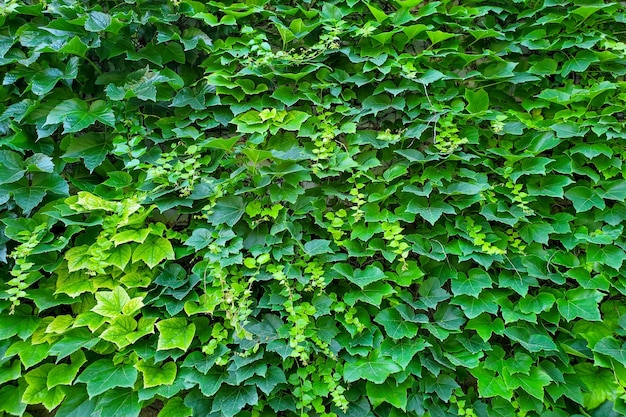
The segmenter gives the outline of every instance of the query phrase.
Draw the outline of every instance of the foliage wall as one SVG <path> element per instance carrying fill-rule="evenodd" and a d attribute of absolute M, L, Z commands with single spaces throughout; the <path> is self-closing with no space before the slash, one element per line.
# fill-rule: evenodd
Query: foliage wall
<path fill-rule="evenodd" d="M 23 415 L 44 406 L 58 416 L 135 416 L 152 404 L 162 416 L 355 416 L 533 416 L 550 417 L 626 415 L 625 198 L 626 15 L 624 2 L 585 0 L 302 1 L 250 0 L 245 2 L 5 0 L 0 9 L 0 415 Z"/>

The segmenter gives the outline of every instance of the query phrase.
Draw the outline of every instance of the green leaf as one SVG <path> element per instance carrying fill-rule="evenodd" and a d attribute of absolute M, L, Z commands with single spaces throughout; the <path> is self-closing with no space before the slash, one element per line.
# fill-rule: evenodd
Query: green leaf
<path fill-rule="evenodd" d="M 103 100 L 96 100 L 90 105 L 79 99 L 70 99 L 62 102 L 55 107 L 48 115 L 45 124 L 48 125 L 63 123 L 64 133 L 70 133 L 77 132 L 91 125 L 97 121 L 114 128 L 115 124 L 115 115 L 109 106 Z"/>
<path fill-rule="evenodd" d="M 362 379 L 370 381 L 378 384 L 382 384 L 390 374 L 401 371 L 401 367 L 395 363 L 392 359 L 381 356 L 375 351 L 367 357 L 358 359 L 352 362 L 347 362 L 344 367 L 343 377 L 346 382 L 353 382 Z"/>
<path fill-rule="evenodd" d="M 62 156 L 62 158 L 73 159 L 79 158 L 83 160 L 87 168 L 92 172 L 96 168 L 102 164 L 112 147 L 104 138 L 103 135 L 92 133 L 91 132 L 76 138 L 71 138 L 70 143 L 66 151 Z"/>
<path fill-rule="evenodd" d="M 420 296 L 419 300 L 428 308 L 436 308 L 439 303 L 446 300 L 450 298 L 451 296 L 447 291 L 442 288 L 442 284 L 440 280 L 436 277 L 432 277 L 425 280 L 420 286 L 418 291 Z"/>
<path fill-rule="evenodd" d="M 566 77 L 572 72 L 583 72 L 587 70 L 591 64 L 599 61 L 599 59 L 593 51 L 587 50 L 579 50 L 573 58 L 565 62 L 562 68 L 561 73 L 562 77 Z"/>
<path fill-rule="evenodd" d="M 499 396 L 509 401 L 513 394 L 512 390 L 508 389 L 502 378 L 494 373 L 481 366 L 481 367 L 474 368 L 469 370 L 472 375 L 477 379 L 478 385 L 478 390 L 481 396 L 486 398 Z"/>
<path fill-rule="evenodd" d="M 24 376 L 28 385 L 21 399 L 28 404 L 43 404 L 49 411 L 55 408 L 61 403 L 65 397 L 65 393 L 63 388 L 59 386 L 49 389 L 46 383 L 48 374 L 56 365 L 48 363 L 32 370 Z"/>
<path fill-rule="evenodd" d="M 554 228 L 550 224 L 537 221 L 527 224 L 519 229 L 519 233 L 523 240 L 528 243 L 537 242 L 543 244 L 547 244 L 549 240 L 550 233 L 554 233 Z"/>
<path fill-rule="evenodd" d="M 143 377 L 144 388 L 154 387 L 164 385 L 173 385 L 177 372 L 177 365 L 173 362 L 167 362 L 161 366 L 159 366 L 150 361 L 140 360 L 135 366 L 136 369 L 140 371 Z"/>
<path fill-rule="evenodd" d="M 542 334 L 532 333 L 528 328 L 520 327 L 508 327 L 504 330 L 504 334 L 512 340 L 516 341 L 522 345 L 527 350 L 532 353 L 543 351 L 557 351 L 557 345 L 547 336 Z"/>
<path fill-rule="evenodd" d="M 416 336 L 418 329 L 417 324 L 406 321 L 400 314 L 396 308 L 390 307 L 379 312 L 376 316 L 374 320 L 383 326 L 388 336 L 394 339 L 411 338 Z"/>
<path fill-rule="evenodd" d="M 108 328 L 100 334 L 100 338 L 116 344 L 119 349 L 123 348 L 134 342 L 134 334 L 137 328 L 138 324 L 132 317 L 117 315 L 111 322 Z"/>
<path fill-rule="evenodd" d="M 110 178 L 103 182 L 103 184 L 112 187 L 116 189 L 122 189 L 127 187 L 131 185 L 133 181 L 133 179 L 131 175 L 125 172 L 121 171 L 107 172 L 108 177 Z M 91 170 L 94 168 L 90 168 L 86 163 L 87 168 Z"/>
<path fill-rule="evenodd" d="M 472 114 L 486 112 L 489 108 L 489 96 L 487 92 L 483 89 L 474 90 L 470 89 L 466 89 L 465 93 L 465 97 L 468 103 L 467 107 L 467 111 Z"/>
<path fill-rule="evenodd" d="M 130 298 L 124 289 L 120 286 L 116 286 L 112 291 L 103 291 L 95 293 L 96 304 L 91 310 L 105 317 L 114 318 L 123 313 L 122 310 L 126 304 L 130 302 Z"/>
<path fill-rule="evenodd" d="M 264 376 L 256 376 L 250 379 L 249 381 L 259 388 L 261 391 L 269 396 L 276 386 L 287 383 L 286 377 L 283 371 L 280 367 L 276 366 L 270 366 Z"/>
<path fill-rule="evenodd" d="M 377 95 L 372 95 L 363 100 L 362 105 L 363 109 L 368 110 L 376 116 L 379 112 L 390 108 L 392 101 L 390 96 L 383 94 Z"/>
<path fill-rule="evenodd" d="M 24 165 L 24 161 L 22 156 L 15 152 L 6 150 L 0 150 L 0 184 L 7 184 L 15 182 L 21 179 L 24 175 L 26 171 L 26 167 Z"/>
<path fill-rule="evenodd" d="M 75 382 L 81 382 L 87 384 L 87 391 L 90 398 L 108 391 L 112 391 L 112 388 L 119 387 L 133 387 L 138 376 L 137 371 L 132 365 L 126 364 L 120 364 L 116 365 L 109 359 L 99 359 L 88 366 L 77 378 Z"/>
<path fill-rule="evenodd" d="M 386 276 L 380 268 L 374 265 L 368 265 L 364 270 L 358 269 L 354 270 L 350 265 L 343 263 L 341 264 L 337 264 L 332 268 L 352 282 L 357 285 L 362 289 L 371 283 L 386 279 Z"/>
<path fill-rule="evenodd" d="M 41 320 L 41 318 L 30 315 L 22 315 L 17 314 L 13 315 L 4 315 L 0 316 L 0 340 L 5 340 L 17 335 L 20 339 L 25 340 L 33 334 L 38 327 Z"/>
<path fill-rule="evenodd" d="M 593 366 L 590 362 L 576 364 L 574 367 L 574 372 L 582 381 L 585 387 L 585 392 L 583 393 L 584 407 L 591 410 L 597 407 L 606 401 L 615 399 L 615 393 L 618 392 L 618 383 L 613 372 L 609 370 Z"/>
<path fill-rule="evenodd" d="M 27 405 L 26 403 L 21 400 L 26 387 L 25 385 L 21 385 L 17 386 L 13 385 L 4 385 L 0 390 L 0 412 L 6 412 L 12 415 L 19 416 L 24 415 Z"/>
<path fill-rule="evenodd" d="M 304 244 L 304 249 L 307 255 L 312 256 L 329 253 L 333 252 L 330 246 L 331 241 L 322 239 L 314 239 L 309 241 Z"/>
<path fill-rule="evenodd" d="M 390 379 L 381 384 L 375 384 L 367 381 L 366 390 L 368 398 L 374 407 L 386 402 L 406 412 L 406 408 L 408 399 L 408 390 L 412 384 L 412 380 L 406 380 L 401 385 Z"/>
<path fill-rule="evenodd" d="M 406 339 L 396 340 L 388 338 L 384 340 L 381 346 L 381 351 L 384 352 L 385 356 L 390 356 L 396 364 L 398 364 L 403 370 L 407 368 L 414 356 L 419 352 L 432 345 L 423 339 L 414 340 L 416 339 Z"/>
<path fill-rule="evenodd" d="M 301 97 L 297 94 L 294 93 L 293 89 L 287 86 L 280 86 L 273 92 L 271 96 L 281 102 L 288 106 L 293 106 Z"/>
<path fill-rule="evenodd" d="M 623 250 L 616 246 L 610 245 L 606 245 L 602 246 L 598 245 L 590 245 L 587 249 L 587 262 L 597 262 L 601 264 L 607 265 L 617 270 L 621 269 L 623 263 L 626 258 L 626 254 Z"/>
<path fill-rule="evenodd" d="M 437 30 L 435 31 L 426 31 L 426 33 L 432 44 L 433 45 L 451 38 L 457 36 L 456 34 Z"/>
<path fill-rule="evenodd" d="M 235 386 L 224 385 L 215 395 L 211 412 L 221 412 L 224 417 L 233 417 L 243 409 L 247 405 L 256 405 L 259 399 L 256 388 L 253 386 L 247 386 L 243 385 Z"/>
<path fill-rule="evenodd" d="M 100 397 L 96 407 L 96 415 L 110 415 L 130 417 L 137 417 L 141 414 L 142 404 L 139 400 L 138 394 L 133 390 L 128 390 L 114 389 L 108 391 Z"/>
<path fill-rule="evenodd" d="M 572 201 L 577 212 L 581 213 L 582 212 L 588 211 L 595 207 L 601 209 L 605 209 L 605 202 L 595 189 L 588 187 L 579 186 L 568 189 L 565 193 L 565 197 Z"/>
<path fill-rule="evenodd" d="M 504 373 L 505 384 L 510 387 L 520 387 L 529 394 L 543 402 L 544 396 L 544 389 L 552 380 L 549 375 L 542 370 L 536 367 L 533 367 L 528 375 L 520 374 L 521 373 L 510 375 Z"/>
<path fill-rule="evenodd" d="M 602 195 L 602 198 L 622 202 L 626 200 L 626 182 L 621 180 L 611 181 L 613 182 L 603 184 L 604 192 Z"/>
<path fill-rule="evenodd" d="M 71 364 L 58 364 L 52 369 L 48 373 L 46 381 L 46 385 L 48 389 L 61 385 L 71 385 L 81 367 L 86 361 L 85 355 L 81 350 L 72 354 L 70 358 L 71 360 Z"/>
<path fill-rule="evenodd" d="M 361 289 L 345 293 L 344 300 L 348 305 L 353 306 L 358 300 L 376 306 L 380 306 L 384 298 L 396 292 L 390 284 L 383 282 L 375 282 L 369 285 L 368 285 Z"/>
<path fill-rule="evenodd" d="M 406 209 L 407 212 L 417 214 L 432 225 L 444 214 L 456 214 L 455 209 L 450 205 L 442 201 L 434 201 L 421 197 L 417 197 L 410 200 Z"/>
<path fill-rule="evenodd" d="M 5 363 L 0 365 L 0 384 L 4 384 L 10 381 L 16 380 L 20 378 L 22 369 L 21 364 L 19 360 L 15 360 L 11 362 L 6 361 Z"/>
<path fill-rule="evenodd" d="M 183 400 L 178 396 L 168 399 L 164 406 L 159 413 L 157 417 L 191 417 L 193 414 L 193 410 L 185 405 Z"/>
<path fill-rule="evenodd" d="M 550 127 L 556 134 L 558 138 L 564 138 L 581 137 L 585 135 L 589 130 L 588 128 L 583 128 L 579 124 L 572 122 L 565 122 L 551 125 Z"/>
<path fill-rule="evenodd" d="M 84 25 L 85 29 L 90 32 L 99 32 L 104 31 L 110 26 L 112 22 L 112 18 L 109 14 L 101 12 L 95 11 L 90 12 L 86 21 Z"/>
<path fill-rule="evenodd" d="M 197 251 L 198 251 L 206 247 L 214 240 L 213 233 L 211 230 L 204 228 L 197 228 L 193 230 L 191 235 L 184 243 L 185 245 L 193 247 Z"/>
<path fill-rule="evenodd" d="M 529 73 L 537 75 L 548 75 L 556 73 L 557 68 L 558 64 L 556 60 L 550 58 L 546 58 L 534 63 L 528 70 Z"/>
<path fill-rule="evenodd" d="M 219 199 L 215 205 L 211 213 L 208 217 L 209 222 L 213 225 L 217 226 L 218 225 L 225 224 L 232 227 L 239 221 L 245 212 L 245 205 L 243 197 L 232 196 Z"/>
<path fill-rule="evenodd" d="M 116 246 L 125 243 L 131 242 L 144 243 L 146 239 L 150 234 L 150 229 L 146 228 L 147 229 L 133 229 L 125 230 L 121 232 L 114 234 L 111 239 Z"/>
<path fill-rule="evenodd" d="M 47 343 L 43 343 L 34 345 L 29 341 L 18 341 L 10 345 L 3 357 L 8 358 L 16 354 L 19 356 L 20 360 L 26 369 L 27 369 L 41 362 L 47 357 L 50 350 L 50 345 Z"/>
<path fill-rule="evenodd" d="M 599 342 L 597 342 L 593 348 L 593 351 L 606 355 L 616 360 L 622 364 L 622 365 L 626 366 L 626 343 L 620 344 L 620 342 L 611 336 L 602 338 Z"/>
<path fill-rule="evenodd" d="M 188 324 L 187 320 L 183 318 L 171 318 L 159 321 L 156 325 L 159 331 L 159 336 L 157 344 L 157 350 L 164 350 L 178 348 L 186 352 L 193 340 L 196 328 L 194 323 Z"/>
<path fill-rule="evenodd" d="M 475 268 L 468 271 L 468 274 L 459 273 L 457 277 L 451 280 L 453 294 L 458 295 L 470 295 L 474 297 L 478 297 L 482 290 L 488 288 L 492 288 L 492 281 L 490 276 L 484 271 L 480 269 Z"/>
<path fill-rule="evenodd" d="M 64 78 L 65 74 L 60 69 L 56 68 L 47 68 L 43 70 L 38 72 L 33 76 L 31 84 L 31 91 L 38 96 L 42 96 L 47 94 L 54 88 L 58 81 Z"/>
<path fill-rule="evenodd" d="M 581 288 L 575 288 L 565 292 L 565 297 L 557 299 L 557 306 L 559 311 L 565 320 L 570 321 L 579 317 L 585 320 L 592 321 L 600 321 L 601 319 L 600 313 L 598 307 L 598 303 L 602 300 L 604 296 L 600 291 L 594 290 L 588 290 Z"/>
<path fill-rule="evenodd" d="M 58 52 L 85 57 L 86 52 L 89 48 L 78 36 L 74 36 L 71 40 L 64 45 Z"/>
<path fill-rule="evenodd" d="M 539 292 L 536 296 L 528 295 L 521 299 L 518 304 L 521 312 L 525 314 L 533 313 L 538 314 L 542 312 L 550 309 L 554 304 L 556 300 L 554 296 L 548 292 Z"/>
<path fill-rule="evenodd" d="M 94 414 L 96 403 L 96 399 L 89 399 L 87 392 L 82 389 L 73 388 L 69 397 L 68 395 L 59 408 L 55 411 L 55 417 L 81 417 L 89 415 L 90 416 Z"/>
<path fill-rule="evenodd" d="M 175 259 L 175 254 L 172 245 L 168 239 L 152 235 L 141 244 L 136 247 L 132 255 L 132 262 L 134 263 L 141 260 L 152 269 L 158 265 L 164 260 L 168 259 L 171 260 Z"/>

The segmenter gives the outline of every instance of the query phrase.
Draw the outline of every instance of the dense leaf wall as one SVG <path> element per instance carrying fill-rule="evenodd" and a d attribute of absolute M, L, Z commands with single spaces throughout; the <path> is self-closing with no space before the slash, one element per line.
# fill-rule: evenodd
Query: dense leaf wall
<path fill-rule="evenodd" d="M 138 416 L 143 407 L 164 405 L 159 416 L 524 416 L 565 417 L 576 415 L 626 415 L 626 336 L 625 208 L 626 4 L 591 0 L 391 1 L 249 1 L 6 1 L 0 5 L 0 272 L 0 415 L 19 415 L 43 406 L 58 416 Z"/>

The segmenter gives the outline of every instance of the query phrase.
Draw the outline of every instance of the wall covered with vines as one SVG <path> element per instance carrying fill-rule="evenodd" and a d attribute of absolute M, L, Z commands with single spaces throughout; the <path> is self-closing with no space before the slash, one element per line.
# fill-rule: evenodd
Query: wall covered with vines
<path fill-rule="evenodd" d="M 148 407 L 158 408 L 160 417 L 367 416 L 565 417 L 626 415 L 626 280 L 625 271 L 626 169 L 626 3 L 594 0 L 386 1 L 341 0 L 154 1 L 5 0 L 0 9 L 0 416 L 34 415 L 45 407 L 57 416 L 137 416 Z"/>

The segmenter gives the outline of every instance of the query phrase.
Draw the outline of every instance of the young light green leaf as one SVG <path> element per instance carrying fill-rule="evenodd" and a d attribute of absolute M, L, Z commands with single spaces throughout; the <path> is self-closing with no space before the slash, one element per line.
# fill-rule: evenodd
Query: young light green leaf
<path fill-rule="evenodd" d="M 179 349 L 186 351 L 192 343 L 196 328 L 195 324 L 186 322 L 188 321 L 183 318 L 172 318 L 159 321 L 156 325 L 159 331 L 159 336 L 157 344 L 157 350 Z"/>
<path fill-rule="evenodd" d="M 167 259 L 171 260 L 175 259 L 175 254 L 172 245 L 168 239 L 152 235 L 144 241 L 144 242 L 137 246 L 133 252 L 132 261 L 134 263 L 141 260 L 152 269 L 158 265 L 163 261 Z"/>

